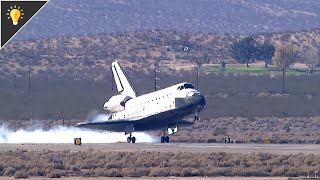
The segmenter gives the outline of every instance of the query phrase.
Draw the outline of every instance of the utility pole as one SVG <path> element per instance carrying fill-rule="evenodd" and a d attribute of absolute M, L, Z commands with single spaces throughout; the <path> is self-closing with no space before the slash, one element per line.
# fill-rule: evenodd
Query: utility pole
<path fill-rule="evenodd" d="M 204 61 L 203 59 L 199 58 L 196 59 L 192 62 L 194 62 L 196 66 L 196 83 L 197 85 L 196 84 L 198 91 L 199 89 L 199 68 L 203 65 Z"/>
<path fill-rule="evenodd" d="M 32 95 L 31 94 L 31 68 L 29 64 L 28 69 L 28 96 Z"/>
<path fill-rule="evenodd" d="M 155 62 L 154 67 L 154 89 L 156 92 L 158 87 L 157 84 L 157 80 L 159 80 L 159 78 L 157 78 L 157 73 L 161 71 L 158 70 L 158 67 L 157 62 Z"/>
<path fill-rule="evenodd" d="M 61 117 L 63 128 L 65 125 L 64 112 L 64 108 L 62 106 L 62 108 L 61 112 L 62 110 L 61 115 Z"/>
<path fill-rule="evenodd" d="M 196 67 L 197 79 L 196 77 L 197 90 L 199 90 L 199 66 Z"/>
<path fill-rule="evenodd" d="M 27 100 L 29 101 L 28 104 L 29 104 L 28 106 L 30 107 L 29 112 L 29 119 L 31 122 L 32 118 L 33 111 L 32 108 L 32 104 L 31 100 L 32 102 L 31 93 L 31 67 L 29 64 L 28 69 L 28 91 Z"/>
<path fill-rule="evenodd" d="M 285 92 L 285 69 L 286 68 L 282 67 L 282 94 L 286 93 Z"/>

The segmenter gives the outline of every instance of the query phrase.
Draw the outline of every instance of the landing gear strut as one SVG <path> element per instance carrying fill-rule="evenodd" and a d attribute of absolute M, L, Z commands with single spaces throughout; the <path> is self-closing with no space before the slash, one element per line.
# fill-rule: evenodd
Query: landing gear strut
<path fill-rule="evenodd" d="M 163 130 L 163 136 L 161 136 L 161 143 L 169 143 L 169 139 L 170 141 L 169 136 L 166 136 L 166 132 L 165 134 L 166 130 Z"/>
<path fill-rule="evenodd" d="M 136 138 L 133 136 L 132 136 L 131 132 L 129 137 L 127 137 L 127 142 L 130 143 L 135 143 L 136 142 Z"/>

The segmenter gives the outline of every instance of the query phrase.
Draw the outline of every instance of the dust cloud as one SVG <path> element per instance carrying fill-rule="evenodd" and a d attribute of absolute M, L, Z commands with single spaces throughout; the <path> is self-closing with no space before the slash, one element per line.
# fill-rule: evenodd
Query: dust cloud
<path fill-rule="evenodd" d="M 74 138 L 81 138 L 82 143 L 107 143 L 126 142 L 127 136 L 122 133 L 118 133 L 99 131 L 93 131 L 81 129 L 74 127 L 65 127 L 59 126 L 51 129 L 47 131 L 41 129 L 37 129 L 32 131 L 26 130 L 21 129 L 16 131 L 13 131 L 3 126 L 0 129 L 0 143 L 73 143 Z M 142 142 L 154 142 L 154 138 L 150 135 L 143 133 L 137 132 L 133 135 L 137 138 L 137 143 Z"/>
<path fill-rule="evenodd" d="M 128 136 L 123 133 L 103 131 L 99 131 L 79 128 L 75 127 L 69 127 L 57 126 L 52 128 L 48 130 L 44 130 L 41 128 L 33 127 L 25 129 L 21 129 L 14 131 L 6 127 L 6 125 L 2 125 L 0 128 L 0 143 L 73 143 L 75 138 L 81 138 L 81 143 L 107 143 L 126 142 Z M 136 137 L 137 143 L 144 142 L 156 142 L 155 138 L 145 133 L 141 132 L 134 132 L 132 135 Z M 107 121 L 109 116 L 108 114 L 94 114 L 87 120 L 92 122 Z"/>

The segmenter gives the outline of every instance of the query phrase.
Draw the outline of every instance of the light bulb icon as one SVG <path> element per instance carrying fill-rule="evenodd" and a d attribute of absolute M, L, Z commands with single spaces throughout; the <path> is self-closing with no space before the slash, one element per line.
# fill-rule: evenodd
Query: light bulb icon
<path fill-rule="evenodd" d="M 23 19 L 23 14 L 24 16 L 23 10 L 23 8 L 22 10 L 19 6 L 18 8 L 15 4 L 15 6 L 12 7 L 12 6 L 8 9 L 8 13 L 7 14 L 9 20 L 11 18 L 13 25 L 18 25 L 18 23 L 19 19 Z"/>
<path fill-rule="evenodd" d="M 12 20 L 13 24 L 13 25 L 17 25 L 18 23 L 18 21 L 21 15 L 21 12 L 17 9 L 13 9 L 12 11 L 11 9 L 10 16 Z"/>

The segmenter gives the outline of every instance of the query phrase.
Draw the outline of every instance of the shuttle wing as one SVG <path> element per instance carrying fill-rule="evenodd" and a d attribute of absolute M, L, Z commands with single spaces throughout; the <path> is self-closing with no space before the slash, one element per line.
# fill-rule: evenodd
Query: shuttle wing
<path fill-rule="evenodd" d="M 115 132 L 123 132 L 125 128 L 126 127 L 132 124 L 133 123 L 127 120 L 120 120 L 118 121 L 114 121 L 96 122 L 89 122 L 79 123 L 75 126 L 81 128 L 93 129 L 100 130 L 105 130 Z"/>
<path fill-rule="evenodd" d="M 129 80 L 128 78 L 117 61 L 116 61 L 112 63 L 112 71 L 117 88 L 117 89 L 120 94 L 132 97 L 136 97 L 136 92 Z"/>
<path fill-rule="evenodd" d="M 76 127 L 83 128 L 99 130 L 105 130 L 113 132 L 125 132 L 126 127 L 131 126 L 137 121 L 140 121 L 145 119 L 145 117 L 139 117 L 139 118 L 135 120 L 131 119 L 122 119 L 112 120 L 112 119 L 105 121 L 90 122 L 86 122 L 78 123 L 76 126 Z"/>
<path fill-rule="evenodd" d="M 110 120 L 97 122 L 88 122 L 78 123 L 76 126 L 76 127 L 83 128 L 99 130 L 105 130 L 113 132 L 125 132 L 125 129 L 129 126 L 140 126 L 140 129 L 143 125 L 146 129 L 148 125 L 149 127 L 151 122 L 152 125 L 153 123 L 154 125 L 152 117 L 143 117 L 145 118 L 140 118 L 135 120 L 129 119 Z M 190 126 L 194 124 L 194 123 L 187 120 L 180 120 L 176 121 L 176 124 L 181 127 Z M 158 129 L 163 128 L 163 124 L 161 125 L 159 125 Z"/>

